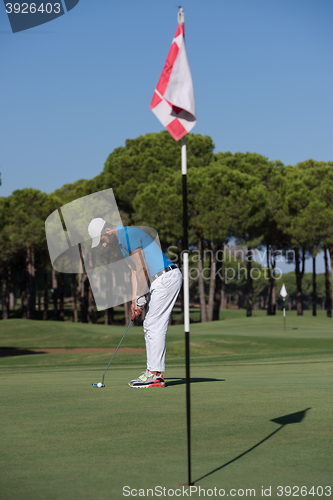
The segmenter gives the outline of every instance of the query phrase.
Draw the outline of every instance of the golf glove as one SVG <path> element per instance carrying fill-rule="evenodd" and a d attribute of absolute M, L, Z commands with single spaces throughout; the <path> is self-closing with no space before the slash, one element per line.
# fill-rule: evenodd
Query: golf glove
<path fill-rule="evenodd" d="M 135 304 L 136 307 L 139 308 L 144 306 L 147 302 L 146 298 L 143 294 L 143 296 L 140 296 L 136 297 Z"/>

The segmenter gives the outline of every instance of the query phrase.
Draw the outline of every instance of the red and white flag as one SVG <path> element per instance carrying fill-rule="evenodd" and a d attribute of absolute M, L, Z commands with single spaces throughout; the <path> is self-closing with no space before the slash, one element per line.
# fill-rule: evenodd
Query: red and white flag
<path fill-rule="evenodd" d="M 178 14 L 178 27 L 174 38 L 165 64 L 150 105 L 150 108 L 163 125 L 177 142 L 180 139 L 189 132 L 190 132 L 196 123 L 196 116 L 193 83 L 185 48 L 184 35 L 184 14 L 181 8 Z"/>

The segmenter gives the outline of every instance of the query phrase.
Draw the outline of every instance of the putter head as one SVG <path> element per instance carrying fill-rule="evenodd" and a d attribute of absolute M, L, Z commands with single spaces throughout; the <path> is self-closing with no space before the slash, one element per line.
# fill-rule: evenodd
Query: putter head
<path fill-rule="evenodd" d="M 92 385 L 95 387 L 101 388 L 106 386 L 105 385 L 101 383 L 94 383 Z"/>

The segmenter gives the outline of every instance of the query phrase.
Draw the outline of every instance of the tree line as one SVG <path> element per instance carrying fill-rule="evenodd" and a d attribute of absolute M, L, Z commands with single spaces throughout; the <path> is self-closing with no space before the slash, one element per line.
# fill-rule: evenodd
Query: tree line
<path fill-rule="evenodd" d="M 313 263 L 312 284 L 312 312 L 316 315 L 318 299 L 315 257 L 320 252 L 324 252 L 326 309 L 328 317 L 332 315 L 333 248 L 333 163 L 308 160 L 294 166 L 284 165 L 279 161 L 271 161 L 257 153 L 214 153 L 214 143 L 210 137 L 197 134 L 187 134 L 188 188 L 188 226 L 192 268 L 196 269 L 196 276 L 191 281 L 191 297 L 200 304 L 201 321 L 216 320 L 227 294 L 235 293 L 235 280 L 226 279 L 226 271 L 241 262 L 243 271 L 241 288 L 242 304 L 246 309 L 247 316 L 251 316 L 255 301 L 259 298 L 268 315 L 276 314 L 276 272 L 279 255 L 295 263 L 296 302 L 297 314 L 302 315 L 304 309 L 302 288 L 305 260 L 311 255 Z M 116 148 L 108 157 L 101 173 L 90 180 L 81 179 L 47 194 L 32 188 L 14 191 L 9 197 L 0 197 L 0 242 L 2 250 L 0 260 L 2 319 L 9 318 L 11 297 L 19 300 L 21 318 L 36 318 L 36 308 L 43 311 L 43 319 L 48 319 L 53 309 L 52 319 L 63 320 L 65 300 L 70 298 L 73 321 L 96 322 L 97 314 L 88 278 L 85 273 L 70 276 L 58 273 L 51 268 L 45 236 L 45 220 L 54 210 L 80 197 L 109 188 L 113 190 L 124 225 L 145 225 L 153 227 L 158 231 L 162 249 L 181 266 L 182 228 L 182 183 L 180 145 L 165 131 L 127 140 L 124 146 Z M 254 259 L 256 250 L 261 250 L 266 260 L 258 266 Z M 114 321 L 114 310 L 105 310 L 105 324 Z M 239 255 L 226 259 L 230 245 L 241 251 Z M 264 279 L 258 279 L 258 272 L 262 272 Z"/>

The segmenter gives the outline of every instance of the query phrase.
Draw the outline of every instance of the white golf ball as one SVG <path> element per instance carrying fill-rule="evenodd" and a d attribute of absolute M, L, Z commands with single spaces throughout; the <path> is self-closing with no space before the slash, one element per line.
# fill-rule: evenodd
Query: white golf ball
<path fill-rule="evenodd" d="M 97 387 L 101 388 L 99 387 L 102 387 L 102 383 L 98 383 L 97 386 Z"/>

